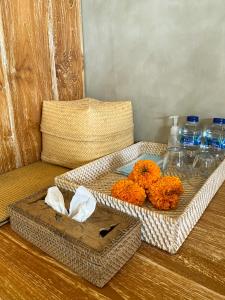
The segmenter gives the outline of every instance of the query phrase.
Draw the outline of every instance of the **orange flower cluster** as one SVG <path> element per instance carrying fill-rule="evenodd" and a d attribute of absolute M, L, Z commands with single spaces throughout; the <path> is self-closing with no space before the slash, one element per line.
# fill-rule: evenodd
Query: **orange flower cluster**
<path fill-rule="evenodd" d="M 159 180 L 149 187 L 149 188 L 146 192 L 150 201 L 155 208 L 165 210 L 176 208 L 179 200 L 180 195 L 183 193 L 183 187 L 181 182 L 179 178 L 174 176 L 164 176 L 166 177 L 161 177 Z"/>
<path fill-rule="evenodd" d="M 149 160 L 139 160 L 135 165 L 132 171 L 129 175 L 128 178 L 133 181 L 139 184 L 139 186 L 143 187 L 145 189 L 149 187 L 149 185 L 150 185 L 155 182 L 160 178 L 160 169 L 158 165 L 153 161 Z"/>
<path fill-rule="evenodd" d="M 134 204 L 141 206 L 144 202 L 146 198 L 146 195 L 145 190 L 136 183 L 128 179 L 123 179 L 121 180 L 120 180 L 113 185 L 111 191 L 112 196 L 120 199 L 121 200 Z"/>
<path fill-rule="evenodd" d="M 183 192 L 183 188 L 182 183 L 179 178 L 174 176 L 170 176 L 160 177 L 160 169 L 158 165 L 154 162 L 149 160 L 139 160 L 135 165 L 132 171 L 127 179 L 120 180 L 113 185 L 111 192 L 112 196 L 120 199 L 127 202 L 141 206 L 143 205 L 147 195 L 148 200 L 151 202 L 154 207 L 158 209 L 165 210 L 176 208 L 180 196 Z"/>

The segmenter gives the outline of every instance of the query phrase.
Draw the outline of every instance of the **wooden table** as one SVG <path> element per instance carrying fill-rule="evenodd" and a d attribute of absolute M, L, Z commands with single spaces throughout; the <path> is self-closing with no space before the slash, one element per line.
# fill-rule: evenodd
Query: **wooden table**
<path fill-rule="evenodd" d="M 0 299 L 33 299 L 44 300 L 54 299 L 136 299 L 225 299 L 225 182 L 200 220 L 176 255 L 172 255 L 144 243 L 136 254 L 104 288 L 96 288 L 35 247 L 21 238 L 11 230 L 9 224 L 0 228 Z"/>

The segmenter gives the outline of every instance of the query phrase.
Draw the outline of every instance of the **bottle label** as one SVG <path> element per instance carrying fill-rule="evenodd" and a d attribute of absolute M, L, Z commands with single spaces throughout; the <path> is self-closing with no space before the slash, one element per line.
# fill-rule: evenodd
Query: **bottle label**
<path fill-rule="evenodd" d="M 194 145 L 198 145 L 198 147 L 201 143 L 201 135 L 195 135 L 194 138 Z"/>
<path fill-rule="evenodd" d="M 201 143 L 201 135 L 194 135 L 196 136 L 190 135 L 186 135 L 181 137 L 181 142 L 180 140 L 181 144 L 183 144 L 185 146 L 199 146 Z"/>
<path fill-rule="evenodd" d="M 222 137 L 221 140 L 221 149 L 225 149 L 225 137 Z"/>
<path fill-rule="evenodd" d="M 205 139 L 205 145 L 210 146 L 212 145 L 212 138 L 210 137 L 211 138 L 207 137 Z"/>
<path fill-rule="evenodd" d="M 225 149 L 225 139 L 223 138 L 215 138 L 213 139 L 212 140 L 212 147 L 216 148 Z"/>
<path fill-rule="evenodd" d="M 222 148 L 222 142 L 221 144 L 222 141 L 218 138 L 212 138 L 212 139 L 211 143 L 212 147 L 217 148 Z"/>
<path fill-rule="evenodd" d="M 181 144 L 182 144 L 186 146 L 189 145 L 193 145 L 194 143 L 194 141 L 193 136 L 182 136 L 181 138 L 181 142 L 180 140 Z"/>

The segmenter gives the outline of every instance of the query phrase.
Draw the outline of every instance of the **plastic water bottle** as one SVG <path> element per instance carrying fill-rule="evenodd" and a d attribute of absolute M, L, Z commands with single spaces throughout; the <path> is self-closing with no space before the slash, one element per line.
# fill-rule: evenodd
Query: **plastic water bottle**
<path fill-rule="evenodd" d="M 221 118 L 213 118 L 213 120 L 212 124 L 203 131 L 203 137 L 202 150 L 211 153 L 215 158 L 218 164 L 224 159 L 225 143 L 225 119 Z"/>
<path fill-rule="evenodd" d="M 187 121 L 185 125 L 180 129 L 180 143 L 183 148 L 187 151 L 187 155 L 188 159 L 187 164 L 192 164 L 198 150 L 199 150 L 201 142 L 202 135 L 202 131 L 199 125 L 199 117 L 197 116 L 187 116 Z"/>
<path fill-rule="evenodd" d="M 223 118 L 222 134 L 222 148 L 224 152 L 224 156 L 225 154 L 225 118 Z"/>
<path fill-rule="evenodd" d="M 223 118 L 213 118 L 213 123 L 203 131 L 203 148 L 208 149 L 215 150 L 219 150 L 223 148 L 223 141 L 224 129 L 223 129 L 225 122 Z"/>
<path fill-rule="evenodd" d="M 199 117 L 197 116 L 187 116 L 187 121 L 185 125 L 181 128 L 180 133 L 180 142 L 183 147 L 183 148 L 190 149 L 199 149 L 201 142 L 202 135 L 202 131 L 199 125 Z"/>

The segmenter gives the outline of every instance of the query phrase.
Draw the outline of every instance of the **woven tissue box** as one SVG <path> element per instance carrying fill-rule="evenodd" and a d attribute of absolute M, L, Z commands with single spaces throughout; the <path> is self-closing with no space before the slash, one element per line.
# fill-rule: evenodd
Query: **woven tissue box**
<path fill-rule="evenodd" d="M 44 203 L 44 198 L 47 190 L 45 190 L 14 204 L 9 207 L 10 221 L 12 229 L 24 238 L 54 258 L 67 266 L 84 278 L 99 287 L 103 287 L 120 269 L 131 257 L 139 247 L 141 243 L 141 227 L 140 223 L 136 218 L 132 217 L 108 207 L 97 204 L 95 211 L 87 221 L 82 223 L 77 222 L 63 215 L 58 213 Z M 63 191 L 65 202 L 67 207 L 74 193 L 67 191 Z"/>

